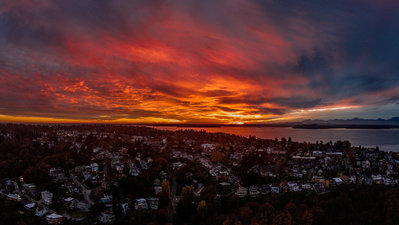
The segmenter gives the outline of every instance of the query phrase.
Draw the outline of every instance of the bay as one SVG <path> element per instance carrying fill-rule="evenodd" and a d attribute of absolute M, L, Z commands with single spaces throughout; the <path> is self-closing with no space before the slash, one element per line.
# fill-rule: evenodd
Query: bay
<path fill-rule="evenodd" d="M 213 133 L 219 132 L 238 135 L 247 137 L 251 136 L 255 136 L 258 138 L 270 139 L 286 137 L 285 138 L 291 137 L 293 141 L 302 142 L 310 142 L 314 143 L 317 141 L 329 142 L 330 141 L 347 140 L 351 142 L 353 146 L 375 147 L 378 146 L 381 150 L 388 151 L 399 152 L 399 129 L 297 129 L 289 127 L 213 127 L 190 127 L 160 126 L 150 126 L 155 128 L 174 131 L 183 129 L 202 130 Z"/>

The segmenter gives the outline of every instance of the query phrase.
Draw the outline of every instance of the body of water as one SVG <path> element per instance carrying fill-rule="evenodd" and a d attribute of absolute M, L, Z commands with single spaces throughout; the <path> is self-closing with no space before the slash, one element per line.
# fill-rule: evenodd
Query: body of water
<path fill-rule="evenodd" d="M 312 142 L 321 141 L 325 142 L 341 140 L 348 140 L 355 146 L 374 147 L 379 146 L 380 150 L 399 152 L 399 129 L 296 129 L 288 127 L 211 127 L 207 128 L 189 127 L 177 127 L 153 126 L 154 128 L 174 131 L 182 129 L 203 130 L 214 133 L 220 132 L 238 135 L 247 137 L 251 135 L 259 138 L 270 139 L 286 137 L 286 138 L 291 137 L 293 141 L 302 142 Z"/>

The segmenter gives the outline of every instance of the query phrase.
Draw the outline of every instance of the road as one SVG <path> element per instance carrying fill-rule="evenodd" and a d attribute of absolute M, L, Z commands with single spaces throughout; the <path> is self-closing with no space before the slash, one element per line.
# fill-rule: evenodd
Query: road
<path fill-rule="evenodd" d="M 172 183 L 171 188 L 171 193 L 169 205 L 168 210 L 168 221 L 171 222 L 173 221 L 173 216 L 176 212 L 176 178 L 174 174 L 171 174 L 171 179 Z"/>
<path fill-rule="evenodd" d="M 92 201 L 90 197 L 91 191 L 91 190 L 84 186 L 77 178 L 77 177 L 72 174 L 70 170 L 70 177 L 80 188 L 85 200 L 91 205 L 94 205 L 95 204 L 93 200 Z"/>

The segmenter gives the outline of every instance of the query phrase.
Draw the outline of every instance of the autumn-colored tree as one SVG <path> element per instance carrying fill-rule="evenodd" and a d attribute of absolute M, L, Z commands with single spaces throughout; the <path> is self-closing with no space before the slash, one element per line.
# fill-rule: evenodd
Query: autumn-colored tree
<path fill-rule="evenodd" d="M 395 190 L 395 191 L 388 192 L 385 197 L 384 208 L 385 222 L 386 220 L 387 224 L 399 224 L 399 192 Z"/>
<path fill-rule="evenodd" d="M 168 161 L 164 158 L 160 157 L 162 158 L 158 158 L 155 160 L 155 164 L 158 169 L 163 170 L 168 170 L 166 169 L 170 166 L 169 165 Z"/>
<path fill-rule="evenodd" d="M 211 161 L 214 162 L 219 162 L 223 160 L 223 156 L 224 157 L 222 153 L 218 151 L 213 151 L 211 155 Z"/>
<path fill-rule="evenodd" d="M 275 217 L 272 222 L 272 225 L 292 225 L 292 218 L 291 214 L 287 211 L 284 212 L 280 211 Z"/>
<path fill-rule="evenodd" d="M 243 220 L 244 224 L 249 224 L 250 221 L 253 216 L 253 211 L 246 205 L 242 207 L 241 207 L 239 211 L 239 215 L 242 220 Z"/>
<path fill-rule="evenodd" d="M 194 196 L 194 187 L 192 186 L 185 186 L 187 187 L 183 187 L 181 193 L 181 197 L 179 203 L 185 204 L 192 203 Z"/>
<path fill-rule="evenodd" d="M 291 202 L 290 202 L 283 208 L 292 214 L 295 212 L 296 208 L 296 207 L 295 203 Z"/>
<path fill-rule="evenodd" d="M 319 224 L 322 219 L 322 218 L 324 215 L 325 214 L 323 209 L 321 207 L 317 206 L 313 206 L 311 210 L 312 217 L 314 225 L 315 224 Z"/>
<path fill-rule="evenodd" d="M 242 225 L 242 222 L 240 220 L 236 220 L 234 224 L 235 225 Z"/>
<path fill-rule="evenodd" d="M 22 218 L 18 223 L 18 225 L 27 225 L 27 224 Z"/>
<path fill-rule="evenodd" d="M 159 196 L 159 206 L 160 208 L 164 208 L 168 207 L 170 200 L 170 185 L 168 180 L 163 180 L 162 183 L 162 190 Z"/>
<path fill-rule="evenodd" d="M 233 222 L 231 218 L 229 217 L 228 217 L 224 220 L 223 225 L 232 225 Z"/>
<path fill-rule="evenodd" d="M 162 191 L 168 195 L 169 197 L 170 195 L 170 185 L 169 181 L 165 179 L 165 180 L 162 181 Z"/>
<path fill-rule="evenodd" d="M 264 213 L 264 219 L 266 223 L 268 223 L 273 219 L 273 215 L 275 210 L 273 206 L 272 205 L 268 203 L 264 203 L 262 206 Z"/>
<path fill-rule="evenodd" d="M 295 221 L 298 223 L 302 224 L 306 224 L 306 220 L 309 220 L 309 215 L 310 213 L 310 218 L 311 220 L 311 212 L 310 212 L 305 204 L 300 204 L 295 208 L 295 212 L 291 213 L 293 216 Z"/>
<path fill-rule="evenodd" d="M 206 203 L 206 201 L 202 200 L 201 200 L 198 205 L 197 208 L 197 214 L 203 219 L 205 219 L 208 212 L 208 207 Z"/>
<path fill-rule="evenodd" d="M 178 203 L 177 210 L 179 216 L 184 222 L 189 223 L 190 223 L 195 212 L 195 205 L 193 204 L 194 196 L 194 190 L 193 186 L 185 186 L 187 187 L 183 187 L 181 192 L 181 196 Z"/>

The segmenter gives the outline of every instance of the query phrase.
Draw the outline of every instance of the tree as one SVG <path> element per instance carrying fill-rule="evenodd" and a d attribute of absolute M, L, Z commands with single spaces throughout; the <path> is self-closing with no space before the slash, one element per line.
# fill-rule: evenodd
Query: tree
<path fill-rule="evenodd" d="M 292 217 L 290 213 L 288 212 L 279 212 L 273 220 L 272 223 L 272 225 L 291 225 L 292 223 Z"/>
<path fill-rule="evenodd" d="M 163 180 L 162 183 L 162 190 L 159 197 L 159 206 L 160 208 L 164 208 L 168 207 L 170 199 L 170 185 L 168 181 L 169 180 Z"/>
<path fill-rule="evenodd" d="M 208 212 L 208 207 L 206 203 L 206 201 L 202 200 L 201 200 L 198 205 L 197 208 L 197 214 L 202 218 L 200 219 L 205 219 Z"/>
<path fill-rule="evenodd" d="M 194 198 L 194 190 L 193 186 L 185 186 L 187 187 L 183 187 L 181 193 L 181 197 L 179 202 L 183 203 L 184 204 L 191 204 Z"/>
<path fill-rule="evenodd" d="M 323 216 L 324 216 L 324 212 L 322 208 L 318 206 L 313 206 L 311 210 L 312 217 L 314 225 L 315 224 L 320 224 Z"/>
<path fill-rule="evenodd" d="M 211 161 L 214 162 L 219 162 L 223 160 L 223 155 L 222 153 L 218 151 L 214 151 L 213 153 L 212 151 L 211 157 Z"/>
<path fill-rule="evenodd" d="M 170 186 L 169 181 L 165 179 L 165 180 L 162 181 L 162 191 L 165 192 L 169 197 L 170 195 Z"/>
<path fill-rule="evenodd" d="M 223 225 L 232 225 L 233 222 L 231 218 L 229 217 L 228 217 L 224 220 Z"/>
<path fill-rule="evenodd" d="M 235 220 L 237 221 L 233 224 L 236 225 L 242 225 L 242 222 L 239 220 Z"/>
<path fill-rule="evenodd" d="M 285 145 L 287 141 L 288 140 L 284 137 L 282 137 L 281 140 L 282 144 Z"/>
<path fill-rule="evenodd" d="M 242 207 L 239 210 L 239 215 L 240 217 L 244 223 L 245 224 L 249 224 L 250 222 L 250 220 L 253 216 L 253 211 L 246 205 Z"/>
<path fill-rule="evenodd" d="M 195 213 L 195 207 L 193 203 L 194 197 L 194 190 L 193 186 L 187 186 L 182 188 L 181 195 L 179 202 L 178 201 L 177 211 L 180 218 L 181 219 L 185 222 L 190 223 L 193 213 Z"/>

